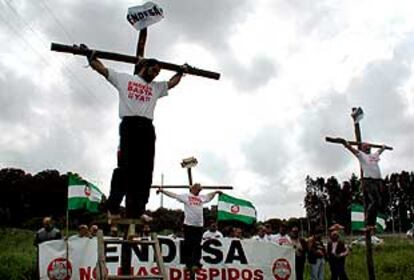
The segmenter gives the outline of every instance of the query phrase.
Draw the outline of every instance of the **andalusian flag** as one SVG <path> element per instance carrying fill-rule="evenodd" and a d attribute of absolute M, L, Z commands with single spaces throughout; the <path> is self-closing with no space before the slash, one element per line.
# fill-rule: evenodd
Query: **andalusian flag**
<path fill-rule="evenodd" d="M 235 220 L 243 222 L 247 224 L 251 224 L 255 222 L 256 218 L 256 212 L 255 208 L 251 202 L 233 197 L 225 194 L 220 194 L 218 200 L 218 220 L 220 221 L 231 220 Z"/>
<path fill-rule="evenodd" d="M 73 174 L 68 175 L 69 180 L 68 189 L 68 210 L 73 210 L 84 209 L 91 212 L 99 212 L 98 207 L 102 199 L 103 195 L 101 191 L 97 187 L 78 176 Z"/>
<path fill-rule="evenodd" d="M 358 204 L 352 204 L 351 207 L 351 214 L 352 230 L 360 230 L 364 228 L 365 227 L 364 216 L 364 208 L 362 205 Z M 385 215 L 378 213 L 376 223 L 377 232 L 383 232 L 385 229 L 386 224 L 385 222 L 386 218 Z"/>

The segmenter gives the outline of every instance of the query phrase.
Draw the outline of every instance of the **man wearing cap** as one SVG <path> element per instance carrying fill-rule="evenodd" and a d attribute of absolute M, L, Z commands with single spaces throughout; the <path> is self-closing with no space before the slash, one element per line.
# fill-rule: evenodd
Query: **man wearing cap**
<path fill-rule="evenodd" d="M 374 153 L 371 153 L 371 146 L 367 143 L 361 143 L 361 151 L 354 148 L 344 139 L 342 139 L 342 143 L 350 152 L 356 156 L 359 161 L 362 171 L 362 178 L 361 178 L 365 209 L 366 220 L 366 224 L 367 230 L 371 231 L 375 230 L 376 221 L 378 210 L 381 206 L 381 200 L 380 190 L 382 185 L 381 172 L 378 163 L 380 159 L 380 156 L 385 149 L 384 145 Z"/>
<path fill-rule="evenodd" d="M 119 131 L 120 137 L 120 149 L 118 155 L 118 167 L 114 169 L 111 182 L 110 194 L 106 204 L 110 220 L 120 218 L 120 204 L 124 196 L 126 196 L 126 218 L 143 218 L 148 220 L 147 216 L 143 215 L 149 196 L 153 173 L 156 135 L 153 123 L 155 105 L 158 99 L 168 95 L 168 90 L 176 86 L 180 81 L 187 66 L 183 64 L 182 71 L 178 72 L 168 81 L 158 82 L 154 81 L 161 69 L 157 60 L 153 59 L 143 60 L 137 64 L 137 75 L 118 72 L 110 68 L 105 67 L 103 63 L 96 58 L 94 51 L 88 57 L 88 62 L 92 68 L 107 79 L 117 90 L 119 94 L 119 116 L 121 120 Z M 84 45 L 80 45 L 84 49 L 89 49 Z"/>
<path fill-rule="evenodd" d="M 349 250 L 343 241 L 339 239 L 339 233 L 336 229 L 330 232 L 330 240 L 327 244 L 327 257 L 329 264 L 331 272 L 331 280 L 349 280 L 345 270 L 345 257 L 349 254 Z"/>
<path fill-rule="evenodd" d="M 201 256 L 201 244 L 203 233 L 203 226 L 204 222 L 203 213 L 203 205 L 211 201 L 216 195 L 221 193 L 221 191 L 212 192 L 205 195 L 201 195 L 200 192 L 202 188 L 200 184 L 195 184 L 190 187 L 190 193 L 178 194 L 159 188 L 157 191 L 157 195 L 160 192 L 170 197 L 175 199 L 184 204 L 184 224 L 183 229 L 184 235 L 183 258 L 187 269 L 194 271 L 201 268 L 202 266 L 200 262 Z"/>

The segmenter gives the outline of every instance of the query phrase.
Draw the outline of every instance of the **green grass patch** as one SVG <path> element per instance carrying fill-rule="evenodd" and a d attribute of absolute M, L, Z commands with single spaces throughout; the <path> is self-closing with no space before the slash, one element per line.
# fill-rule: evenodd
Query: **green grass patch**
<path fill-rule="evenodd" d="M 26 230 L 14 229 L 0 229 L 0 279 L 21 280 L 36 279 L 36 272 L 35 268 L 36 256 L 36 249 L 33 243 L 35 232 Z"/>

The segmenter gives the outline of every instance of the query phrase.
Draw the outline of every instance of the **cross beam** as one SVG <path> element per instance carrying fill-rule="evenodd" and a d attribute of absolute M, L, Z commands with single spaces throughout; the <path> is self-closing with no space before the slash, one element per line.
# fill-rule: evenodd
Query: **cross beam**
<path fill-rule="evenodd" d="M 363 142 L 353 141 L 346 141 L 351 145 L 356 146 L 360 146 L 362 143 L 367 144 L 371 147 L 376 148 L 380 148 L 384 147 L 384 149 L 389 150 L 393 150 L 393 148 L 389 146 L 377 144 Z M 337 143 L 342 144 L 343 140 L 344 140 L 343 138 L 335 137 L 325 137 L 325 140 L 328 142 L 333 143 Z"/>
<path fill-rule="evenodd" d="M 134 64 L 147 59 L 137 56 L 133 56 L 117 53 L 105 51 L 91 49 L 87 50 L 82 49 L 76 45 L 67 45 L 55 43 L 51 43 L 51 50 L 58 52 L 71 53 L 75 55 L 79 55 L 86 56 L 90 55 L 95 50 L 95 56 L 98 58 L 116 61 Z M 220 77 L 220 73 L 218 73 L 189 66 L 187 70 L 185 68 L 184 73 L 197 76 L 218 80 Z M 176 64 L 171 63 L 157 60 L 162 70 L 163 69 L 178 72 L 183 70 L 181 66 Z"/>
<path fill-rule="evenodd" d="M 156 189 L 162 188 L 163 189 L 187 189 L 190 187 L 187 185 L 164 185 L 166 186 L 160 185 L 154 185 L 150 187 L 154 189 Z M 201 185 L 202 189 L 221 190 L 232 190 L 233 188 L 233 186 L 228 186 L 222 185 L 224 186 L 207 186 Z"/>

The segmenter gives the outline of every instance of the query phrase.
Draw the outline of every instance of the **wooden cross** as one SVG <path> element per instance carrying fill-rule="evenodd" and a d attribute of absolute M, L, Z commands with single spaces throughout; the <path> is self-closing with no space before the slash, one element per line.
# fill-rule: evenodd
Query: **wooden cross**
<path fill-rule="evenodd" d="M 393 150 L 393 148 L 389 146 L 385 146 L 377 144 L 369 143 L 362 142 L 361 131 L 359 123 L 363 116 L 363 112 L 361 108 L 352 108 L 351 116 L 354 122 L 354 128 L 356 141 L 346 141 L 351 145 L 358 146 L 358 150 L 361 150 L 361 146 L 363 143 L 375 148 L 383 148 L 389 150 Z M 372 252 L 372 246 L 371 233 L 369 230 L 365 230 L 366 254 L 366 258 L 368 274 L 369 280 L 375 280 L 375 276 L 374 263 Z M 342 144 L 345 140 L 341 138 L 326 137 L 325 140 L 331 143 L 338 143 Z M 363 172 L 360 168 L 360 177 L 363 178 Z M 367 212 L 366 206 L 364 204 L 365 212 Z M 367 215 L 365 213 L 365 219 Z"/>

